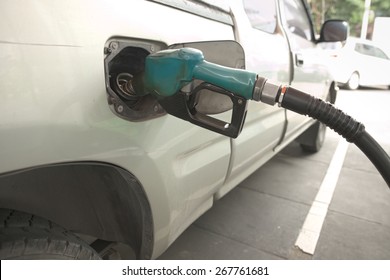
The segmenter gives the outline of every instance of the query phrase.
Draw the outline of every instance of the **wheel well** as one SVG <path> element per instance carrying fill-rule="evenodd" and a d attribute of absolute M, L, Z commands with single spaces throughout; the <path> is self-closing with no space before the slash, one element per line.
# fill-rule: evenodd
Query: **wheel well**
<path fill-rule="evenodd" d="M 351 75 L 349 76 L 351 76 L 356 73 L 360 78 L 360 74 L 358 70 L 353 70 L 355 71 L 352 71 Z"/>
<path fill-rule="evenodd" d="M 0 207 L 27 212 L 50 220 L 76 233 L 85 234 L 102 240 L 126 243 L 133 248 L 138 258 L 147 259 L 151 258 L 153 243 L 153 223 L 150 206 L 141 184 L 131 173 L 119 167 L 107 164 L 94 162 L 68 163 L 43 166 L 0 175 Z"/>

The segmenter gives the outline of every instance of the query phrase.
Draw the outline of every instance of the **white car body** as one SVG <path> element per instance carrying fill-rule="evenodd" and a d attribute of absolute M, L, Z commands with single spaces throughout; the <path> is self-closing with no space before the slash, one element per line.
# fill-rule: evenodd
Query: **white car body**
<path fill-rule="evenodd" d="M 345 84 L 351 89 L 356 89 L 360 86 L 390 86 L 390 75 L 388 75 L 390 68 L 390 60 L 389 56 L 379 45 L 372 41 L 355 38 L 349 38 L 343 47 L 338 43 L 333 50 L 328 50 L 330 53 L 330 63 L 332 71 L 336 81 L 341 84 Z"/>

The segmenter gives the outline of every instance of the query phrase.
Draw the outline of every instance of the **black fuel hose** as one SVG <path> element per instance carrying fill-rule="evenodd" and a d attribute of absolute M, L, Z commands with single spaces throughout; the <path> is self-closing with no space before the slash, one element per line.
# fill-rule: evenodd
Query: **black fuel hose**
<path fill-rule="evenodd" d="M 340 110 L 336 108 L 330 103 L 290 87 L 284 87 L 280 89 L 278 98 L 280 106 L 300 114 L 309 116 L 323 123 L 332 129 L 348 141 L 348 142 L 353 143 L 365 154 L 374 165 L 382 176 L 390 189 L 390 157 L 378 143 L 365 129 L 364 125 L 354 119 Z"/>

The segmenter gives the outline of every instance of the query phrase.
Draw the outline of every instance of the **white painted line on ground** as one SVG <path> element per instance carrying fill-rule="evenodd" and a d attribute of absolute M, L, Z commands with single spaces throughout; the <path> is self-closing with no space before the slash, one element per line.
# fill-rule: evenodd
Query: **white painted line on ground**
<path fill-rule="evenodd" d="M 313 255 L 318 241 L 325 218 L 327 214 L 329 205 L 332 199 L 344 161 L 348 148 L 349 144 L 346 140 L 342 139 L 339 142 L 318 192 L 301 229 L 295 245 L 296 246 L 306 253 Z"/>

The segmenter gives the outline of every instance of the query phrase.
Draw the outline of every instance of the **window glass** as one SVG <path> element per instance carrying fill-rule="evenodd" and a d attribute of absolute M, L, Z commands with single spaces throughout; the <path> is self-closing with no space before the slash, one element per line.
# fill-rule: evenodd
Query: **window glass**
<path fill-rule="evenodd" d="M 389 59 L 388 57 L 381 49 L 374 47 L 375 51 L 375 56 L 383 59 Z"/>
<path fill-rule="evenodd" d="M 274 0 L 243 0 L 245 10 L 248 17 L 251 23 L 252 27 L 270 33 L 274 33 L 276 26 L 276 9 Z"/>
<path fill-rule="evenodd" d="M 365 45 L 358 43 L 355 45 L 355 51 L 361 54 L 367 54 L 366 51 Z"/>
<path fill-rule="evenodd" d="M 388 57 L 383 51 L 376 47 L 369 45 L 365 44 L 357 43 L 354 50 L 362 54 L 384 59 L 388 59 Z"/>
<path fill-rule="evenodd" d="M 375 51 L 373 47 L 369 45 L 358 43 L 357 43 L 355 47 L 355 50 L 360 53 L 366 55 L 375 56 Z"/>
<path fill-rule="evenodd" d="M 285 14 L 286 19 L 288 27 L 291 32 L 308 40 L 312 40 L 312 29 L 311 22 L 309 18 L 304 5 L 301 0 L 284 0 Z"/>

